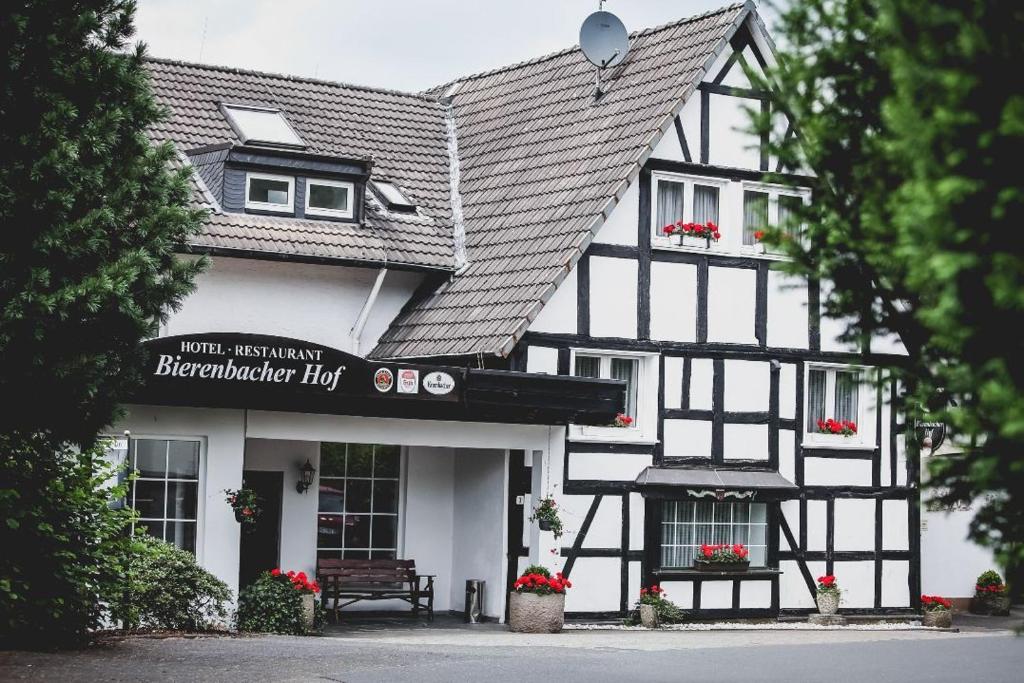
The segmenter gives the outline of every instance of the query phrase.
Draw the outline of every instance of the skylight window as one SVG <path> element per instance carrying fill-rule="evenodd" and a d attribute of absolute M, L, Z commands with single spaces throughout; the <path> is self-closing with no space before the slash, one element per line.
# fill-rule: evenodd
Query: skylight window
<path fill-rule="evenodd" d="M 399 211 L 414 211 L 416 207 L 413 203 L 394 183 L 380 180 L 372 180 L 371 187 L 375 194 L 385 206 L 388 210 Z"/>
<path fill-rule="evenodd" d="M 282 113 L 277 109 L 238 105 L 224 104 L 223 110 L 231 126 L 244 144 L 256 144 L 304 148 L 305 144 L 289 124 Z"/>

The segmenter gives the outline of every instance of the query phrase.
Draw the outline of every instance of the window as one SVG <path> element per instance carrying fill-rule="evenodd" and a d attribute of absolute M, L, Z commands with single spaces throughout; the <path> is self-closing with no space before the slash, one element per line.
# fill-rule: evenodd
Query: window
<path fill-rule="evenodd" d="M 353 192 L 353 183 L 321 179 L 308 179 L 307 186 L 305 208 L 306 214 L 351 218 L 353 214 L 352 206 Z"/>
<path fill-rule="evenodd" d="M 575 358 L 575 367 L 574 376 L 624 380 L 626 384 L 626 391 L 625 414 L 636 419 L 638 414 L 639 359 L 577 354 Z"/>
<path fill-rule="evenodd" d="M 129 447 L 130 463 L 138 477 L 130 484 L 129 503 L 140 515 L 134 527 L 143 528 L 151 535 L 194 553 L 196 544 L 200 442 L 195 440 L 131 439 Z"/>
<path fill-rule="evenodd" d="M 663 513 L 661 529 L 661 568 L 690 568 L 702 544 L 744 544 L 750 551 L 749 559 L 752 566 L 766 566 L 766 547 L 767 513 L 766 504 L 701 501 L 665 501 L 663 505 Z"/>
<path fill-rule="evenodd" d="M 816 438 L 822 437 L 827 438 L 832 435 L 819 433 L 818 421 L 831 418 L 840 421 L 851 421 L 859 425 L 861 421 L 860 416 L 860 387 L 862 383 L 862 370 L 852 369 L 810 366 L 807 371 L 806 432 Z M 854 439 L 856 435 L 842 439 Z"/>
<path fill-rule="evenodd" d="M 717 183 L 708 179 L 656 174 L 651 178 L 654 185 L 653 235 L 662 240 L 661 245 L 670 244 L 672 238 L 664 233 L 665 226 L 681 221 L 705 224 L 710 221 L 719 224 L 720 214 L 721 193 L 725 183 Z"/>
<path fill-rule="evenodd" d="M 291 213 L 293 209 L 293 200 L 294 178 L 286 176 L 281 176 L 253 173 L 248 173 L 246 177 L 246 184 L 245 207 L 249 209 Z"/>
<path fill-rule="evenodd" d="M 374 193 L 389 211 L 415 211 L 415 205 L 394 183 L 380 180 L 372 180 L 370 185 Z"/>
<path fill-rule="evenodd" d="M 225 104 L 223 110 L 232 128 L 239 137 L 243 144 L 259 144 L 275 146 L 304 148 L 305 144 L 278 109 L 243 105 Z"/>
<path fill-rule="evenodd" d="M 771 227 L 781 228 L 786 234 L 793 238 L 798 237 L 801 231 L 797 221 L 799 216 L 798 207 L 805 202 L 805 194 L 769 186 L 757 186 L 752 188 L 746 183 L 743 195 L 743 245 L 745 249 L 761 249 L 755 233 Z"/>
<path fill-rule="evenodd" d="M 400 447 L 365 444 L 322 443 L 321 450 L 318 515 L 317 520 L 317 545 L 319 557 L 350 559 L 395 559 L 397 550 L 400 453 Z"/>

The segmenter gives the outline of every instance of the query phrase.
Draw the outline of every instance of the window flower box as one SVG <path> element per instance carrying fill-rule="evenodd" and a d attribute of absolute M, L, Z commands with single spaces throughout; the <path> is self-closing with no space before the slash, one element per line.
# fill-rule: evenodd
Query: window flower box
<path fill-rule="evenodd" d="M 675 237 L 679 239 L 678 245 L 710 248 L 712 241 L 717 242 L 721 236 L 718 226 L 710 220 L 703 224 L 697 223 L 685 223 L 681 220 L 675 223 L 664 226 L 662 230 L 663 234 L 671 238 Z"/>
<path fill-rule="evenodd" d="M 817 421 L 818 432 L 821 434 L 836 435 L 846 437 L 856 436 L 857 432 L 857 424 L 851 420 L 836 420 L 833 418 L 826 419 Z"/>
<path fill-rule="evenodd" d="M 694 568 L 701 571 L 737 573 L 747 572 L 749 565 L 749 552 L 743 544 L 723 544 L 707 545 L 701 545 L 700 552 L 694 561 Z"/>

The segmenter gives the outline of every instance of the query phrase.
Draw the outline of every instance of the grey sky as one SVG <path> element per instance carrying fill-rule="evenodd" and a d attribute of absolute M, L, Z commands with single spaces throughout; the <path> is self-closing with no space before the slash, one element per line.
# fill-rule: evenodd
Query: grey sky
<path fill-rule="evenodd" d="M 599 5 L 593 0 L 140 0 L 137 18 L 138 38 L 147 43 L 153 56 L 292 74 L 411 91 L 418 91 L 465 75 L 528 59 L 576 44 L 581 21 Z M 604 8 L 618 14 L 630 31 L 660 24 L 728 4 L 732 0 L 608 0 Z"/>

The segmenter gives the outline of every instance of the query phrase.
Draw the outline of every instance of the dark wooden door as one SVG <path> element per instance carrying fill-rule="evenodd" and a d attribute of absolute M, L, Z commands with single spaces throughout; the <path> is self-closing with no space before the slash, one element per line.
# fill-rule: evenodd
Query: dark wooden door
<path fill-rule="evenodd" d="M 283 488 L 283 472 L 244 471 L 243 476 L 244 487 L 253 489 L 260 500 L 261 514 L 252 529 L 243 529 L 241 538 L 239 583 L 242 588 L 252 582 L 260 573 L 279 566 L 280 531 Z"/>
<path fill-rule="evenodd" d="M 522 545 L 522 537 L 524 526 L 524 505 L 520 500 L 531 492 L 531 469 L 525 466 L 525 455 L 523 450 L 511 450 L 509 457 L 509 472 L 508 483 L 507 564 L 506 591 L 510 591 L 514 582 L 518 576 L 518 566 L 520 557 L 526 556 L 529 550 Z M 509 606 L 506 602 L 506 620 L 507 622 Z"/>

